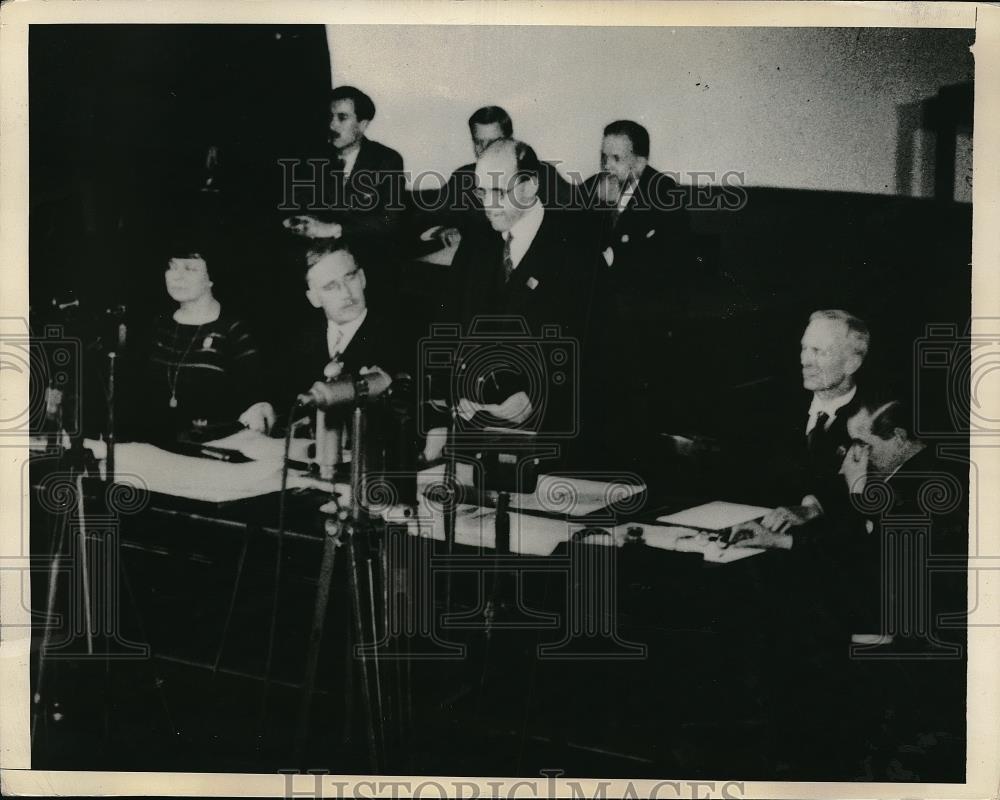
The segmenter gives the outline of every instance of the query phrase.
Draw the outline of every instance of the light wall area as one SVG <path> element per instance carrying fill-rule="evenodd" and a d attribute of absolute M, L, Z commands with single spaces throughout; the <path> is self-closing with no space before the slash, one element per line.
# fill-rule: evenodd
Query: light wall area
<path fill-rule="evenodd" d="M 487 26 L 330 26 L 328 30 L 334 84 L 355 84 L 373 96 L 379 110 L 367 133 L 402 152 L 409 171 L 445 173 L 473 158 L 465 120 L 476 107 L 489 104 L 505 106 L 515 121 L 515 135 L 533 145 L 543 159 L 561 162 L 562 171 L 586 176 L 596 171 L 601 128 L 618 117 L 637 119 L 651 131 L 651 163 L 666 171 L 743 172 L 746 185 L 927 196 L 933 182 L 920 178 L 932 165 L 934 138 L 925 131 L 910 131 L 911 175 L 901 179 L 896 149 L 902 135 L 900 109 L 929 100 L 943 87 L 973 79 L 972 31 L 923 29 L 655 28 Z M 958 173 L 971 167 L 968 138 L 958 141 Z M 959 173 L 957 197 L 964 194 Z"/>

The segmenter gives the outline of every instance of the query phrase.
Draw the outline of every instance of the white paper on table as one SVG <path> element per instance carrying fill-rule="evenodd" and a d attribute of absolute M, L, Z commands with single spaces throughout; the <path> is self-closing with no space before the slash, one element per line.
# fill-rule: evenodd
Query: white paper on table
<path fill-rule="evenodd" d="M 613 503 L 622 501 L 644 490 L 646 486 L 616 482 L 608 482 L 561 476 L 540 475 L 534 494 L 511 494 L 512 511 L 541 511 L 559 514 L 582 515 L 604 508 Z M 417 473 L 418 492 L 422 493 L 429 486 L 442 481 L 445 469 L 443 463 Z M 456 475 L 459 485 L 473 486 L 475 465 L 467 462 L 457 462 Z"/>
<path fill-rule="evenodd" d="M 575 516 L 585 515 L 626 499 L 644 490 L 646 486 L 619 482 L 608 482 L 561 476 L 541 475 L 534 493 L 512 495 L 511 504 L 513 508 L 523 511 L 538 511 Z"/>
<path fill-rule="evenodd" d="M 765 552 L 762 548 L 735 546 L 723 547 L 718 541 L 714 541 L 707 546 L 704 552 L 704 560 L 708 562 L 717 563 L 727 563 L 740 560 L 755 555 Z"/>
<path fill-rule="evenodd" d="M 571 526 L 562 520 L 510 513 L 510 551 L 515 554 L 548 556 L 562 543 L 568 540 L 579 525 Z M 491 550 L 495 548 L 496 510 L 474 505 L 462 504 L 457 507 L 455 518 L 455 540 L 457 544 Z M 441 509 L 429 505 L 425 498 L 421 498 L 421 507 L 416 517 L 407 518 L 387 516 L 388 521 L 406 524 L 411 534 L 444 541 L 444 515 Z"/>
<path fill-rule="evenodd" d="M 714 501 L 705 504 L 657 518 L 657 521 L 679 526 L 707 530 L 720 530 L 736 524 L 759 518 L 770 512 L 771 508 L 718 501 Z"/>
<path fill-rule="evenodd" d="M 247 429 L 243 429 L 229 436 L 209 442 L 205 442 L 203 446 L 235 450 L 256 461 L 282 461 L 284 450 L 284 439 L 270 437 L 262 433 Z"/>
<path fill-rule="evenodd" d="M 442 482 L 445 474 L 445 464 L 439 464 L 417 473 L 417 490 L 420 495 L 429 487 Z M 469 487 L 473 486 L 473 465 L 467 462 L 457 461 L 456 466 L 456 478 L 459 485 Z"/>
<path fill-rule="evenodd" d="M 654 548 L 679 552 L 691 552 L 700 553 L 706 561 L 716 563 L 728 563 L 764 552 L 763 548 L 743 547 L 739 546 L 725 547 L 720 543 L 717 537 L 703 530 L 672 526 L 642 525 L 643 539 L 646 545 Z M 616 537 L 621 533 L 624 537 L 631 525 L 617 526 L 615 531 Z"/>
<path fill-rule="evenodd" d="M 237 464 L 187 456 L 165 451 L 147 443 L 123 443 L 115 447 L 117 482 L 160 493 L 209 502 L 226 502 L 280 491 L 281 465 L 272 461 L 259 461 Z"/>

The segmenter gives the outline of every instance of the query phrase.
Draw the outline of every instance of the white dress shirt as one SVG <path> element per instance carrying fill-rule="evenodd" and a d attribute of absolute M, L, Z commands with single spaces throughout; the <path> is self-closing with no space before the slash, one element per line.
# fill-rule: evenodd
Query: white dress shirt
<path fill-rule="evenodd" d="M 351 148 L 347 153 L 341 153 L 339 154 L 344 164 L 343 169 L 343 174 L 345 178 L 349 177 L 352 172 L 360 151 L 360 143 L 355 147 Z"/>
<path fill-rule="evenodd" d="M 857 387 L 855 386 L 847 393 L 832 399 L 821 399 L 814 395 L 809 410 L 809 415 L 806 427 L 806 436 L 810 433 L 816 425 L 818 414 L 824 411 L 828 416 L 824 427 L 825 431 L 831 426 L 839 410 L 850 403 L 856 395 Z"/>
<path fill-rule="evenodd" d="M 540 227 L 544 216 L 544 208 L 541 202 L 536 199 L 531 207 L 511 226 L 510 230 L 503 233 L 503 238 L 510 240 L 511 261 L 515 270 L 525 255 Z"/>
<path fill-rule="evenodd" d="M 624 188 L 621 190 L 617 204 L 617 213 L 620 215 L 626 209 L 634 194 L 638 180 L 639 179 L 630 175 Z"/>
<path fill-rule="evenodd" d="M 366 307 L 359 317 L 352 321 L 341 325 L 329 320 L 327 327 L 327 336 L 328 352 L 332 360 L 344 352 L 347 348 L 367 316 L 367 309 Z"/>

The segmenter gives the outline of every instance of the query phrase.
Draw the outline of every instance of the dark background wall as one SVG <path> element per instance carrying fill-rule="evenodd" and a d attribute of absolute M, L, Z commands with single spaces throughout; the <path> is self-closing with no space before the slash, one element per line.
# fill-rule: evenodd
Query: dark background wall
<path fill-rule="evenodd" d="M 150 263 L 151 249 L 164 232 L 180 222 L 207 219 L 246 197 L 247 187 L 262 185 L 278 154 L 301 151 L 325 126 L 324 93 L 330 89 L 328 52 L 323 26 L 221 25 L 32 25 L 29 46 L 30 115 L 31 295 L 33 308 L 54 292 L 70 290 L 105 301 L 163 291 L 159 265 Z M 211 146 L 217 147 L 218 163 L 210 172 L 205 161 Z M 155 271 L 156 287 L 145 288 L 148 270 Z"/>

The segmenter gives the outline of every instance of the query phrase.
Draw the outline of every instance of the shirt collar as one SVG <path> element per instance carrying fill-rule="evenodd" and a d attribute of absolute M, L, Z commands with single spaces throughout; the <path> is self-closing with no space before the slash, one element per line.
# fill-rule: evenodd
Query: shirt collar
<path fill-rule="evenodd" d="M 337 341 L 336 353 L 330 353 L 331 357 L 344 352 L 365 320 L 368 312 L 367 306 L 363 311 L 356 319 L 344 324 L 339 324 L 329 320 L 327 321 L 328 343 L 330 345 Z"/>
<path fill-rule="evenodd" d="M 360 140 L 357 147 L 353 147 L 345 154 L 340 155 L 344 165 L 343 170 L 345 177 L 350 175 L 353 169 L 360 152 L 363 140 Z"/>
<path fill-rule="evenodd" d="M 620 194 L 617 206 L 619 211 L 623 211 L 631 201 L 637 188 L 638 183 L 642 173 L 638 175 L 634 176 L 630 174 L 623 189 Z"/>
<path fill-rule="evenodd" d="M 536 199 L 533 204 L 511 227 L 504 235 L 504 239 L 511 239 L 515 242 L 522 244 L 525 250 L 533 240 L 539 229 L 544 215 L 544 208 L 542 203 Z"/>
<path fill-rule="evenodd" d="M 825 412 L 831 421 L 835 418 L 839 410 L 850 403 L 854 398 L 858 388 L 854 386 L 848 392 L 833 399 L 821 399 L 814 394 L 810 407 L 809 412 L 810 419 L 814 419 L 820 412 Z"/>

